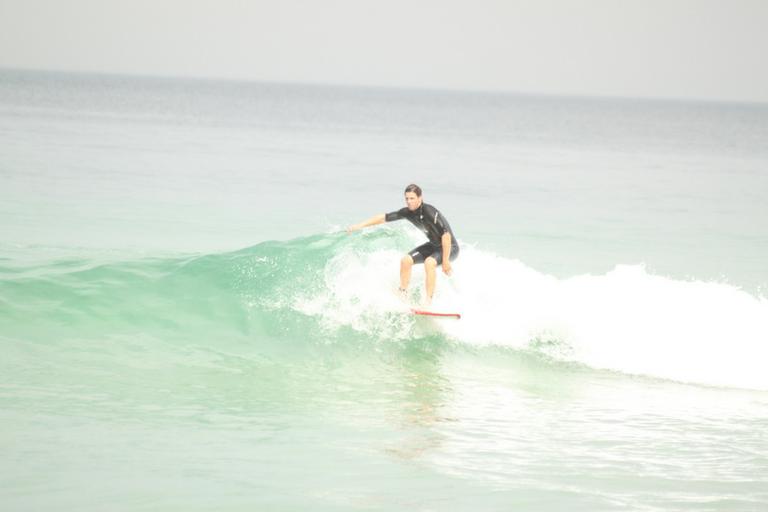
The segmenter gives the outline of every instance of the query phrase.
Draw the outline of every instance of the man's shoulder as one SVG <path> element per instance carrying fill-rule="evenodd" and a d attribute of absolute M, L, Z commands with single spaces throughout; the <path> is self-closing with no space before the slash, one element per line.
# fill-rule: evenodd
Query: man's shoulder
<path fill-rule="evenodd" d="M 407 218 L 410 211 L 406 208 L 401 208 L 401 209 L 385 214 L 385 220 L 387 222 L 405 218 Z"/>
<path fill-rule="evenodd" d="M 403 207 L 396 212 L 400 218 L 404 218 L 408 217 L 411 213 L 411 212 L 407 207 Z"/>

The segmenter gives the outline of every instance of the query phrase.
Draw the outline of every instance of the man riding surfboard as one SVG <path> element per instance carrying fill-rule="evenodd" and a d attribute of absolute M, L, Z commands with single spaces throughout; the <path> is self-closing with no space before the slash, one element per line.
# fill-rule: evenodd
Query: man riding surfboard
<path fill-rule="evenodd" d="M 427 243 L 413 249 L 401 259 L 400 272 L 400 293 L 406 297 L 411 275 L 411 270 L 414 264 L 424 264 L 426 277 L 426 295 L 424 306 L 430 306 L 434 292 L 436 279 L 436 266 L 441 264 L 443 272 L 447 275 L 451 275 L 452 270 L 451 263 L 459 255 L 459 246 L 448 222 L 442 214 L 433 206 L 423 202 L 421 187 L 411 183 L 404 191 L 406 207 L 390 213 L 377 215 L 361 223 L 352 225 L 347 228 L 348 233 L 367 227 L 401 219 L 405 219 L 424 232 L 428 239 Z"/>

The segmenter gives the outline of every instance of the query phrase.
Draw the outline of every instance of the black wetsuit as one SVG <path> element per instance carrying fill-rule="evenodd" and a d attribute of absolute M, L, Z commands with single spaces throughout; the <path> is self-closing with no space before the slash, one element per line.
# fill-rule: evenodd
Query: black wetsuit
<path fill-rule="evenodd" d="M 431 256 L 436 260 L 438 265 L 442 263 L 443 256 L 442 243 L 442 235 L 449 232 L 451 236 L 451 246 L 450 261 L 454 260 L 459 254 L 459 246 L 449 224 L 443 215 L 433 205 L 423 204 L 413 212 L 406 207 L 394 212 L 386 214 L 385 220 L 389 222 L 405 218 L 427 235 L 429 242 L 411 250 L 409 254 L 413 259 L 415 263 L 423 263 L 426 258 Z"/>

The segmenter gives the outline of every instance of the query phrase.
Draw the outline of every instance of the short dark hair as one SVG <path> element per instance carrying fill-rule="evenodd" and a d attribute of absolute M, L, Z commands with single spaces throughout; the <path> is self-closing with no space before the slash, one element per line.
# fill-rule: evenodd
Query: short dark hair
<path fill-rule="evenodd" d="M 422 196 L 422 190 L 418 185 L 414 184 L 409 184 L 406 188 L 404 193 L 412 192 L 416 193 L 417 196 L 420 197 Z"/>

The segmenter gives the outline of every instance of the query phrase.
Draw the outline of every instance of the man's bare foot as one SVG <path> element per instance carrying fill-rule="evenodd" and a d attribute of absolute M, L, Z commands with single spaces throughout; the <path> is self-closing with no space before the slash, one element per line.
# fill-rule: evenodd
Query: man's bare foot
<path fill-rule="evenodd" d="M 398 295 L 400 299 L 404 302 L 408 303 L 408 290 L 404 288 L 399 287 L 398 290 Z"/>

